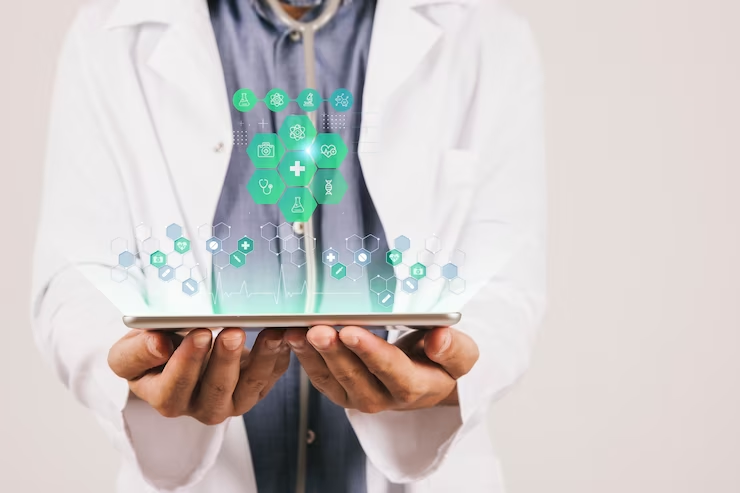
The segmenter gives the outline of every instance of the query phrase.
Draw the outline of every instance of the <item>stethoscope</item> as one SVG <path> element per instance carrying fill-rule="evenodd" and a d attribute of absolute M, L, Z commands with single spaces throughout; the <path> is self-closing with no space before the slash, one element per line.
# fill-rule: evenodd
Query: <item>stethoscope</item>
<path fill-rule="evenodd" d="M 316 33 L 335 17 L 342 0 L 324 0 L 322 12 L 313 21 L 306 23 L 295 19 L 286 12 L 279 0 L 267 0 L 268 4 L 279 20 L 293 30 L 301 33 L 303 40 L 306 77 L 306 89 L 318 89 L 316 79 L 316 63 L 315 40 Z M 308 411 L 310 382 L 306 374 L 302 370 L 300 385 L 300 403 L 298 465 L 298 470 L 295 493 L 305 493 L 306 485 L 306 477 L 307 455 L 306 438 L 308 434 Z M 317 280 L 317 265 L 315 247 L 315 242 L 307 240 L 315 238 L 313 221 L 309 219 L 303 226 L 303 233 L 305 238 L 306 264 L 306 313 L 311 313 L 315 311 Z M 315 128 L 317 124 L 316 112 L 310 112 L 308 115 Z M 271 192 L 272 185 L 268 183 L 263 189 L 263 194 L 269 186 Z"/>
<path fill-rule="evenodd" d="M 270 182 L 266 179 L 259 179 L 258 184 L 262 190 L 263 194 L 266 195 L 271 195 L 273 188 L 273 184 L 269 183 Z"/>

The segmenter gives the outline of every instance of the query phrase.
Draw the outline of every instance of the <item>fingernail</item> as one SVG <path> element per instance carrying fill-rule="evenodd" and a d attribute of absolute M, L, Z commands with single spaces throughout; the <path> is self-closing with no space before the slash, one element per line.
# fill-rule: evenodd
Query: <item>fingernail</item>
<path fill-rule="evenodd" d="M 268 339 L 265 343 L 266 347 L 269 349 L 273 350 L 277 349 L 281 346 L 282 342 L 282 339 L 272 340 Z"/>
<path fill-rule="evenodd" d="M 332 337 L 324 337 L 321 336 L 317 337 L 313 337 L 311 343 L 316 349 L 321 350 L 327 350 L 330 346 L 332 341 Z"/>
<path fill-rule="evenodd" d="M 153 337 L 148 337 L 147 342 L 147 348 L 151 354 L 158 358 L 164 358 L 166 355 L 162 353 L 157 342 L 156 337 L 152 336 Z"/>
<path fill-rule="evenodd" d="M 209 332 L 200 332 L 194 336 L 194 340 L 193 342 L 195 347 L 199 349 L 203 349 L 211 346 L 212 338 L 212 334 Z"/>
<path fill-rule="evenodd" d="M 352 335 L 348 336 L 344 336 L 342 339 L 343 343 L 348 347 L 355 347 L 360 344 L 359 343 L 359 337 Z"/>
<path fill-rule="evenodd" d="M 451 335 L 449 330 L 446 330 L 443 338 L 442 345 L 440 349 L 436 354 L 436 356 L 441 356 L 449 347 L 451 343 Z"/>
<path fill-rule="evenodd" d="M 292 348 L 297 349 L 301 349 L 304 347 L 304 343 L 303 340 L 294 341 L 290 340 L 288 340 L 288 343 Z"/>
<path fill-rule="evenodd" d="M 241 348 L 243 346 L 243 342 L 242 335 L 238 333 L 230 334 L 222 337 L 222 341 L 224 346 L 227 350 L 234 351 Z"/>

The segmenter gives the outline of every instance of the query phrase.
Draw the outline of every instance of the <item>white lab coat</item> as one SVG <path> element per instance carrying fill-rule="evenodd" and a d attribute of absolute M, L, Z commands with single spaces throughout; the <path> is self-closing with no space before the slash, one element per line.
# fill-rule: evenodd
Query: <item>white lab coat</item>
<path fill-rule="evenodd" d="M 65 384 L 97 416 L 124 458 L 117 489 L 123 493 L 155 491 L 239 493 L 256 491 L 247 438 L 242 418 L 209 428 L 190 418 L 166 419 L 128 393 L 127 384 L 111 372 L 106 361 L 108 349 L 126 332 L 120 314 L 145 312 L 148 307 L 189 313 L 210 311 L 209 296 L 185 297 L 174 283 L 161 283 L 151 268 L 121 284 L 111 281 L 111 239 L 122 237 L 135 250 L 137 224 L 148 224 L 161 238 L 168 223 L 183 224 L 187 236 L 199 242 L 198 227 L 211 222 L 232 151 L 232 126 L 221 64 L 205 0 L 95 0 L 81 10 L 63 47 L 52 111 L 43 207 L 34 273 L 33 312 L 36 342 Z M 482 356 L 473 371 L 459 381 L 460 407 L 367 415 L 348 410 L 349 418 L 368 457 L 368 493 L 503 492 L 503 487 L 486 425 L 489 406 L 522 375 L 528 364 L 533 336 L 544 310 L 544 165 L 540 68 L 532 34 L 524 21 L 494 0 L 378 0 L 363 102 L 364 113 L 359 152 L 364 175 L 389 239 L 405 235 L 418 245 L 434 234 L 449 248 L 466 253 L 464 295 L 452 295 L 443 282 L 425 282 L 414 297 L 397 292 L 396 311 L 461 309 L 464 318 L 459 328 L 474 337 Z M 203 248 L 194 247 L 200 277 L 210 279 L 210 263 Z"/>

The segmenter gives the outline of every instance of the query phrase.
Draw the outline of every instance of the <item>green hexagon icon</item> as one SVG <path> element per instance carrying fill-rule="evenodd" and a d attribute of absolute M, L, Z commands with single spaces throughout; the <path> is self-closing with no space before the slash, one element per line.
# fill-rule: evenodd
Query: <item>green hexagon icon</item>
<path fill-rule="evenodd" d="M 255 202 L 262 205 L 273 204 L 277 204 L 286 187 L 277 171 L 273 169 L 257 169 L 247 184 L 247 189 Z"/>
<path fill-rule="evenodd" d="M 308 116 L 304 115 L 288 115 L 278 133 L 288 150 L 306 150 L 310 147 L 317 135 L 317 131 Z"/>
<path fill-rule="evenodd" d="M 237 247 L 238 251 L 245 255 L 247 255 L 254 250 L 254 243 L 252 239 L 246 236 L 239 240 Z"/>
<path fill-rule="evenodd" d="M 288 188 L 279 202 L 279 206 L 287 222 L 307 222 L 317 207 L 317 204 L 309 189 L 304 187 L 295 187 L 293 188 Z"/>
<path fill-rule="evenodd" d="M 177 253 L 184 254 L 191 250 L 191 244 L 189 240 L 183 237 L 181 237 L 174 242 L 174 248 Z"/>
<path fill-rule="evenodd" d="M 310 149 L 310 151 L 316 163 L 319 168 L 330 168 L 334 169 L 339 168 L 348 153 L 348 149 L 339 134 L 331 133 L 320 133 L 316 138 Z"/>
<path fill-rule="evenodd" d="M 234 251 L 230 256 L 230 264 L 236 268 L 240 268 L 244 266 L 246 261 L 246 257 L 243 253 L 239 251 Z"/>
<path fill-rule="evenodd" d="M 275 112 L 279 112 L 285 109 L 289 105 L 290 100 L 286 92 L 281 89 L 276 88 L 267 93 L 264 99 L 265 104 L 271 111 Z"/>
<path fill-rule="evenodd" d="M 410 267 L 410 273 L 411 277 L 416 278 L 414 279 L 420 280 L 426 276 L 426 268 L 422 263 L 417 263 Z"/>
<path fill-rule="evenodd" d="M 249 89 L 240 89 L 234 94 L 233 99 L 233 104 L 236 109 L 241 112 L 248 112 L 252 110 L 255 106 L 258 100 L 253 91 Z"/>
<path fill-rule="evenodd" d="M 285 148 L 277 134 L 271 133 L 257 133 L 249 144 L 246 151 L 250 158 L 256 168 L 276 168 L 285 154 Z"/>
<path fill-rule="evenodd" d="M 289 152 L 280 164 L 278 169 L 283 180 L 288 186 L 297 187 L 308 186 L 313 178 L 317 169 L 310 155 L 305 152 L 302 151 L 298 152 Z"/>
<path fill-rule="evenodd" d="M 316 111 L 320 107 L 322 100 L 320 93 L 315 89 L 304 89 L 297 98 L 297 102 L 299 106 L 303 111 L 310 112 Z"/>
<path fill-rule="evenodd" d="M 403 254 L 399 251 L 394 249 L 389 251 L 386 255 L 386 259 L 387 263 L 394 267 L 402 263 L 403 259 Z"/>
<path fill-rule="evenodd" d="M 348 188 L 348 186 L 340 171 L 336 169 L 319 169 L 316 173 L 310 186 L 312 192 L 317 202 L 323 205 L 336 204 L 340 203 Z"/>
<path fill-rule="evenodd" d="M 150 259 L 150 264 L 159 269 L 167 264 L 167 255 L 162 252 L 158 250 L 151 254 Z"/>

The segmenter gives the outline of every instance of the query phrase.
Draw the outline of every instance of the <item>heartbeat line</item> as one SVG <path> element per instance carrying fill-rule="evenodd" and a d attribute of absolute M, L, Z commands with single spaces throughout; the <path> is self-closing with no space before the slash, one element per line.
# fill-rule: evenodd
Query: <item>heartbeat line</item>
<path fill-rule="evenodd" d="M 224 291 L 222 276 L 222 272 L 217 272 L 214 287 L 211 293 L 212 302 L 215 306 L 220 298 L 227 299 L 234 297 L 241 297 L 248 299 L 258 296 L 263 297 L 272 297 L 275 305 L 279 305 L 282 298 L 290 298 L 304 296 L 307 289 L 307 282 L 304 280 L 299 291 L 288 291 L 285 277 L 284 266 L 280 265 L 280 274 L 274 291 L 258 292 L 260 291 L 250 291 L 246 280 L 242 281 L 239 291 Z M 329 292 L 317 291 L 316 295 L 345 296 L 355 296 L 360 295 L 363 293 L 346 291 L 342 292 Z"/>

